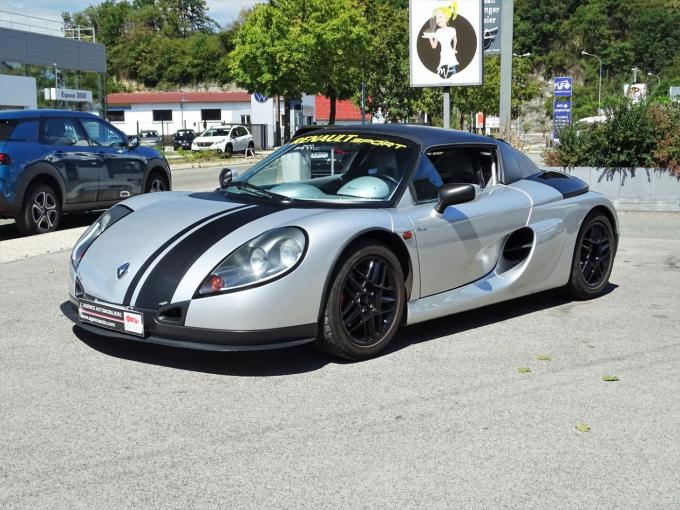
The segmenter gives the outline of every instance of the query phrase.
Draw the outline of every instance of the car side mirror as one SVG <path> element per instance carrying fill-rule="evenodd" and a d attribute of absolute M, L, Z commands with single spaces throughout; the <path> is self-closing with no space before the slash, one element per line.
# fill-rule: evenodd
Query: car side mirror
<path fill-rule="evenodd" d="M 225 187 L 227 183 L 231 182 L 233 177 L 233 173 L 231 169 L 226 167 L 221 170 L 219 177 L 219 180 L 220 188 L 224 188 Z"/>
<path fill-rule="evenodd" d="M 470 184 L 454 183 L 441 185 L 438 191 L 438 200 L 434 210 L 440 214 L 443 214 L 446 208 L 450 206 L 472 201 L 476 198 L 476 189 L 474 185 Z"/>
<path fill-rule="evenodd" d="M 131 149 L 133 149 L 141 144 L 140 143 L 138 136 L 133 136 L 128 138 L 128 147 Z"/>

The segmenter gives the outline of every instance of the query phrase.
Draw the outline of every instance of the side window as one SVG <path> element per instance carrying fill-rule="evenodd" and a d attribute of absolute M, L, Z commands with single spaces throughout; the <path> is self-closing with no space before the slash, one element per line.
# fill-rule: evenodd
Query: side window
<path fill-rule="evenodd" d="M 2 120 L 0 123 L 0 141 L 36 141 L 38 137 L 38 120 Z"/>
<path fill-rule="evenodd" d="M 43 123 L 42 136 L 42 141 L 46 144 L 52 145 L 73 146 L 88 146 L 89 142 L 79 125 L 77 119 L 73 118 L 46 118 Z"/>
<path fill-rule="evenodd" d="M 496 166 L 496 152 L 490 147 L 453 147 L 433 150 L 421 156 L 420 162 L 413 179 L 413 183 L 417 202 L 424 202 L 436 200 L 439 188 L 442 184 L 461 183 L 474 184 L 484 188 L 492 182 L 494 170 Z"/>
<path fill-rule="evenodd" d="M 240 127 L 241 136 L 247 136 L 249 135 L 249 131 L 244 127 Z"/>
<path fill-rule="evenodd" d="M 126 145 L 121 135 L 105 124 L 95 119 L 81 119 L 81 122 L 89 138 L 94 144 L 94 145 L 106 147 L 120 147 Z"/>
<path fill-rule="evenodd" d="M 509 145 L 503 142 L 499 142 L 498 145 L 503 163 L 503 183 L 508 184 L 520 180 L 524 177 L 515 156 L 514 151 Z"/>

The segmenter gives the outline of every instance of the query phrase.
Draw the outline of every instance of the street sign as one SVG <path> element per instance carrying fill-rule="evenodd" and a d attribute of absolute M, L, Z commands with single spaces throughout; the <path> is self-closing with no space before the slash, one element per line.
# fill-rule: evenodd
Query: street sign
<path fill-rule="evenodd" d="M 44 88 L 44 96 L 46 100 L 53 100 L 69 102 L 85 102 L 92 103 L 93 101 L 92 91 L 86 90 L 55 88 Z"/>
<path fill-rule="evenodd" d="M 555 97 L 570 97 L 572 94 L 572 77 L 555 77 L 553 81 L 553 92 Z"/>
<path fill-rule="evenodd" d="M 571 112 L 571 99 L 566 99 L 568 100 L 559 101 L 555 100 L 553 104 L 553 109 L 554 113 L 563 112 Z"/>
<path fill-rule="evenodd" d="M 671 86 L 669 92 L 669 96 L 672 101 L 680 101 L 680 86 Z"/>
<path fill-rule="evenodd" d="M 410 82 L 412 87 L 453 86 L 481 85 L 483 77 L 483 0 L 459 0 L 455 1 L 431 0 L 410 0 L 409 8 L 410 60 Z"/>
<path fill-rule="evenodd" d="M 500 30 L 502 10 L 502 0 L 484 0 L 483 5 L 483 25 L 484 29 L 483 36 L 483 49 L 486 54 L 500 54 Z"/>

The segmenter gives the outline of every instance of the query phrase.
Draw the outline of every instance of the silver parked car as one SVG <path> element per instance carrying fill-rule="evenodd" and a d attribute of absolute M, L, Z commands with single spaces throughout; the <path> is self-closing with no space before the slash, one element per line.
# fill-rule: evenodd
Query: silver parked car
<path fill-rule="evenodd" d="M 606 290 L 618 242 L 617 216 L 610 202 L 578 179 L 562 173 L 541 171 L 524 155 L 503 142 L 471 134 L 421 126 L 385 125 L 378 127 L 349 126 L 298 137 L 232 181 L 228 168 L 220 175 L 220 187 L 212 192 L 175 192 L 134 197 L 110 209 L 78 241 L 71 256 L 69 297 L 79 312 L 79 326 L 98 335 L 200 349 L 225 350 L 265 349 L 314 342 L 326 351 L 354 361 L 371 357 L 385 349 L 402 325 L 416 323 L 561 286 L 577 299 L 595 298 Z M 312 174 L 313 154 L 327 153 L 328 170 Z"/>
<path fill-rule="evenodd" d="M 156 147 L 161 145 L 161 139 L 157 131 L 153 130 L 141 130 L 139 133 L 139 141 L 141 145 L 150 146 Z"/>

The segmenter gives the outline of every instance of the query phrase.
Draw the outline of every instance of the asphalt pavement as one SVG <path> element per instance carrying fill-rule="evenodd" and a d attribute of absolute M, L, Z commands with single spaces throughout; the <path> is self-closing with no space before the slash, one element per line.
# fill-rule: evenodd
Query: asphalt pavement
<path fill-rule="evenodd" d="M 680 288 L 680 214 L 622 213 L 622 240 L 607 294 L 590 302 L 574 302 L 553 291 L 405 328 L 386 355 L 361 363 L 340 363 L 308 346 L 261 353 L 205 353 L 94 337 L 73 328 L 66 287 L 69 252 L 58 247 L 74 228 L 35 239 L 0 266 L 0 508 L 601 508 L 675 508 L 680 500 Z M 187 186 L 206 187 L 220 169 L 187 171 Z M 0 241 L 0 252 L 22 240 Z"/>

